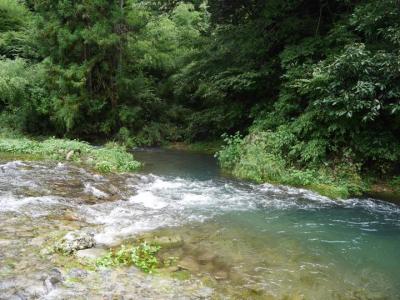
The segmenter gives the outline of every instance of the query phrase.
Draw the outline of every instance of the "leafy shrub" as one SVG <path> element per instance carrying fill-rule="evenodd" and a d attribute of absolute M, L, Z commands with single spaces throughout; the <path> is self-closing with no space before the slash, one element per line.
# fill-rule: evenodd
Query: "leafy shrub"
<path fill-rule="evenodd" d="M 96 260 L 96 265 L 99 267 L 103 267 L 110 268 L 108 267 L 128 266 L 132 265 L 136 266 L 146 273 L 153 273 L 159 264 L 158 260 L 156 255 L 161 248 L 160 246 L 149 244 L 146 242 L 142 242 L 135 246 L 128 246 L 122 245 L 119 249 L 115 249 L 111 250 L 104 256 Z"/>
<path fill-rule="evenodd" d="M 390 182 L 390 186 L 398 193 L 400 193 L 400 176 L 395 176 Z"/>
<path fill-rule="evenodd" d="M 230 169 L 232 169 L 236 164 L 240 158 L 241 151 L 241 147 L 244 142 L 240 133 L 236 133 L 235 135 L 231 136 L 229 136 L 225 134 L 223 136 L 223 141 L 227 144 L 223 146 L 221 151 L 217 152 L 215 156 L 218 158 L 223 168 Z"/>
<path fill-rule="evenodd" d="M 231 137 L 225 137 L 226 144 L 217 155 L 221 165 L 225 169 L 233 173 L 233 175 L 258 182 L 267 182 L 284 184 L 293 186 L 310 188 L 332 198 L 347 198 L 350 196 L 358 196 L 366 189 L 360 176 L 360 167 L 350 161 L 333 164 L 315 165 L 311 164 L 303 166 L 291 158 L 289 154 L 298 144 L 292 144 L 294 141 L 286 132 L 287 139 L 281 137 L 285 137 L 285 130 L 275 132 L 253 132 L 246 137 L 242 138 L 237 134 Z"/>
<path fill-rule="evenodd" d="M 130 132 L 128 128 L 124 127 L 121 127 L 117 135 L 117 138 L 119 142 L 128 148 L 133 148 L 135 145 L 134 139 L 132 137 Z"/>

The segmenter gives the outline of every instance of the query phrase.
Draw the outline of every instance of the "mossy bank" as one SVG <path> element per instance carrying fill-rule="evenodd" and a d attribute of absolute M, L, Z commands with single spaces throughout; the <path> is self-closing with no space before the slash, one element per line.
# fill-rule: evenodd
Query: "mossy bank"
<path fill-rule="evenodd" d="M 124 147 L 114 143 L 108 143 L 101 147 L 96 147 L 82 141 L 62 139 L 50 138 L 39 141 L 30 139 L 24 137 L 14 138 L 0 137 L 0 158 L 3 157 L 7 159 L 38 160 L 46 160 L 69 161 L 92 169 L 100 173 L 119 172 L 129 172 L 137 170 L 141 164 L 135 160 L 132 154 L 128 153 Z"/>

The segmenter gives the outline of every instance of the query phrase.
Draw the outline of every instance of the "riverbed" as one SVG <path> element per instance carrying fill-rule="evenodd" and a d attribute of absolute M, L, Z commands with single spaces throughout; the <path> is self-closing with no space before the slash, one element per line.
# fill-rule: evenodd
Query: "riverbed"
<path fill-rule="evenodd" d="M 143 169 L 137 174 L 122 174 L 100 175 L 70 164 L 61 162 L 0 161 L 0 299 L 400 299 L 400 207 L 377 199 L 352 199 L 344 201 L 335 201 L 305 190 L 267 184 L 259 185 L 226 177 L 220 171 L 214 158 L 206 155 L 159 149 L 144 149 L 135 152 L 135 158 L 144 163 Z M 173 264 L 151 275 L 145 274 L 134 267 L 107 269 L 89 268 L 73 256 L 65 256 L 47 251 L 57 239 L 72 231 L 84 231 L 93 233 L 97 249 L 106 249 L 137 239 L 169 238 L 180 242 L 161 251 L 163 257 L 173 257 Z"/>

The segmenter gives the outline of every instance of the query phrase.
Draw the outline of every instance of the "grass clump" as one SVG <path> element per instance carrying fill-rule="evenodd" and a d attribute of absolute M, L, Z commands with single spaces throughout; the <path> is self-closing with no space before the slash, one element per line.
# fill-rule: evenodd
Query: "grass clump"
<path fill-rule="evenodd" d="M 140 163 L 134 160 L 133 156 L 127 152 L 125 148 L 114 143 L 109 143 L 102 147 L 94 147 L 85 142 L 75 140 L 71 140 L 51 138 L 41 141 L 32 140 L 24 137 L 16 138 L 0 138 L 0 152 L 7 156 L 14 155 L 18 157 L 25 155 L 27 159 L 39 159 L 62 160 L 68 159 L 76 163 L 90 167 L 97 171 L 104 173 L 113 172 L 127 172 L 136 170 L 140 167 Z"/>
<path fill-rule="evenodd" d="M 133 265 L 137 267 L 143 271 L 150 274 L 154 272 L 158 266 L 159 262 L 156 256 L 161 248 L 160 246 L 148 243 L 144 241 L 136 245 L 127 246 L 123 245 L 117 249 L 112 249 L 104 256 L 96 260 L 96 267 L 108 267 L 129 266 Z"/>

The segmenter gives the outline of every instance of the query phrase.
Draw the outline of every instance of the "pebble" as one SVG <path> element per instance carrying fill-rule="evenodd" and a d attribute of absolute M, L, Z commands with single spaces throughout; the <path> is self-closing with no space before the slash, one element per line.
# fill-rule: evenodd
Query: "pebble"
<path fill-rule="evenodd" d="M 68 276 L 72 278 L 83 278 L 87 277 L 88 273 L 87 271 L 80 269 L 74 268 L 69 271 Z"/>
<path fill-rule="evenodd" d="M 228 273 L 224 271 L 219 271 L 215 273 L 214 274 L 214 278 L 217 280 L 224 280 L 228 279 Z"/>

